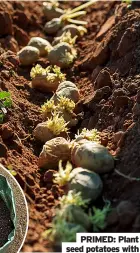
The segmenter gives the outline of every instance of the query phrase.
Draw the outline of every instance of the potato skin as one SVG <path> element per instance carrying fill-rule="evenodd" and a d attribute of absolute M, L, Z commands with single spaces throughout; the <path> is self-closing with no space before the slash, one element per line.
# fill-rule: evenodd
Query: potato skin
<path fill-rule="evenodd" d="M 56 103 L 58 102 L 59 98 L 59 97 L 63 96 L 68 98 L 75 102 L 76 104 L 79 100 L 80 96 L 79 91 L 76 85 L 73 83 L 69 81 L 65 81 L 61 83 L 60 83 L 57 89 L 55 94 L 54 94 L 52 98 L 55 102 Z"/>
<path fill-rule="evenodd" d="M 65 68 L 69 67 L 70 64 L 63 61 L 65 56 L 67 59 L 66 53 L 70 53 L 73 57 L 73 50 L 74 50 L 68 43 L 64 42 L 60 43 L 59 43 L 55 46 L 53 48 L 48 54 L 48 59 L 51 65 L 56 65 L 60 67 L 61 68 Z"/>
<path fill-rule="evenodd" d="M 71 156 L 72 158 L 72 162 L 77 166 L 83 167 L 100 174 L 101 173 L 107 173 L 111 171 L 114 167 L 114 159 L 113 157 L 105 147 L 95 142 L 93 142 L 89 141 L 84 143 L 84 141 L 83 140 L 83 144 L 77 143 L 73 149 L 72 152 Z"/>
<path fill-rule="evenodd" d="M 47 76 L 45 75 L 40 75 L 42 76 L 37 76 L 34 78 L 33 78 L 31 83 L 32 87 L 37 89 L 43 92 L 51 92 L 56 91 L 60 82 L 61 81 L 57 78 L 55 78 L 55 80 L 51 82 L 52 81 L 47 80 Z M 50 75 L 54 75 L 53 72 L 52 74 L 48 74 Z"/>
<path fill-rule="evenodd" d="M 74 190 L 77 192 L 81 192 L 82 198 L 85 199 L 90 199 L 91 201 L 95 201 L 100 195 L 102 191 L 103 187 L 103 184 L 101 180 L 99 175 L 84 168 L 80 167 L 79 167 L 72 170 L 71 175 L 72 176 L 71 180 L 68 185 L 68 189 L 70 190 Z"/>
<path fill-rule="evenodd" d="M 39 59 L 40 53 L 38 49 L 34 47 L 30 46 L 25 46 L 27 47 L 22 48 L 18 53 L 19 60 L 21 64 L 21 65 L 25 66 L 32 65 L 34 63 Z"/>
<path fill-rule="evenodd" d="M 59 160 L 66 161 L 70 159 L 70 150 L 69 143 L 65 138 L 61 137 L 56 137 L 46 142 L 39 156 L 39 160 L 38 161 L 39 167 L 46 167 L 44 168 L 50 167 L 48 168 L 52 167 L 53 168 L 58 165 Z"/>
<path fill-rule="evenodd" d="M 48 51 L 44 49 L 47 47 L 52 48 L 52 47 L 49 41 L 46 40 L 40 37 L 32 37 L 29 42 L 28 45 L 28 46 L 32 46 L 36 48 L 40 51 L 40 56 L 45 56 L 49 53 L 46 52 Z"/>
<path fill-rule="evenodd" d="M 46 123 L 47 122 L 42 122 L 44 123 L 39 123 L 36 127 L 33 132 L 33 134 L 37 140 L 41 141 L 42 143 L 46 143 L 45 142 L 50 140 L 54 138 L 55 137 L 53 133 L 47 128 Z"/>
<path fill-rule="evenodd" d="M 53 35 L 54 34 L 61 28 L 62 24 L 60 19 L 59 18 L 55 18 L 45 24 L 44 31 L 47 35 L 48 34 Z"/>

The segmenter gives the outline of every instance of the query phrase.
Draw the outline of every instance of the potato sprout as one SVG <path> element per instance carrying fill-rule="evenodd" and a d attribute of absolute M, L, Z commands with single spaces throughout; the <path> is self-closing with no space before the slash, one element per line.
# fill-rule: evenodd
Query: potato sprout
<path fill-rule="evenodd" d="M 42 123 L 39 123 L 34 130 L 34 135 L 37 140 L 39 140 L 44 143 L 56 137 L 57 136 L 63 135 L 63 136 L 67 137 L 68 127 L 67 129 L 67 124 L 64 119 L 63 117 L 56 113 L 54 113 L 53 116 L 46 121 Z"/>
<path fill-rule="evenodd" d="M 70 144 L 65 138 L 61 137 L 56 137 L 46 142 L 39 156 L 38 164 L 39 162 L 39 167 L 51 168 L 55 169 L 54 168 L 58 166 L 58 162 L 61 161 L 59 160 L 66 161 L 70 159 Z"/>
<path fill-rule="evenodd" d="M 81 194 L 81 192 L 77 192 L 77 194 L 73 189 L 73 191 L 72 190 L 68 191 L 67 195 L 63 195 L 63 196 L 59 198 L 61 208 L 62 207 L 65 205 L 72 204 L 78 206 L 87 207 L 87 206 L 89 202 L 89 200 L 85 199 L 87 200 L 83 200 Z"/>
<path fill-rule="evenodd" d="M 54 178 L 54 183 L 58 184 L 59 186 L 63 186 L 67 184 L 71 179 L 71 172 L 73 168 L 72 167 L 71 163 L 69 162 L 68 161 L 64 170 L 62 166 L 62 162 L 60 159 L 59 164 L 59 168 L 58 172 L 54 174 L 55 180 Z"/>
<path fill-rule="evenodd" d="M 32 87 L 36 88 L 42 91 L 55 91 L 58 87 L 59 83 L 60 83 L 65 80 L 65 74 L 63 74 L 58 66 L 53 66 L 55 67 L 49 66 L 45 69 L 40 65 L 38 63 L 36 66 L 31 69 L 30 75 L 32 79 Z"/>
<path fill-rule="evenodd" d="M 70 31 L 67 31 L 63 33 L 61 37 L 56 37 L 56 38 L 53 43 L 53 45 L 55 45 L 62 42 L 65 42 L 71 45 L 74 45 L 76 42 L 77 36 L 73 37 L 71 35 Z"/>
<path fill-rule="evenodd" d="M 53 100 L 49 99 L 51 100 L 49 100 L 41 106 L 41 111 L 46 118 L 49 112 L 50 114 L 51 112 L 51 115 L 55 112 L 56 108 L 56 107 Z"/>
<path fill-rule="evenodd" d="M 49 130 L 56 136 L 57 136 L 61 133 L 64 132 L 68 132 L 67 124 L 62 116 L 58 116 L 60 115 L 55 113 L 51 118 L 46 121 L 46 125 Z"/>
<path fill-rule="evenodd" d="M 75 102 L 74 102 L 70 99 L 66 97 L 62 96 L 59 98 L 59 100 L 58 107 L 69 112 L 73 112 L 73 111 L 75 108 Z"/>
<path fill-rule="evenodd" d="M 76 141 L 80 140 L 81 139 L 86 139 L 90 141 L 94 141 L 95 142 L 100 143 L 100 136 L 98 131 L 96 130 L 98 129 L 87 130 L 89 129 L 83 128 L 80 134 L 78 130 L 78 134 L 76 136 L 75 134 Z"/>

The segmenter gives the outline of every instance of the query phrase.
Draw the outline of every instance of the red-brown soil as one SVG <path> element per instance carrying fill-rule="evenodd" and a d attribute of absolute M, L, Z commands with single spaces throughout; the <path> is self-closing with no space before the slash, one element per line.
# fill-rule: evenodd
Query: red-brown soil
<path fill-rule="evenodd" d="M 104 188 L 103 194 L 105 198 L 111 201 L 112 206 L 116 207 L 122 200 L 130 200 L 133 205 L 123 207 L 123 213 L 118 217 L 116 213 L 112 213 L 108 219 L 108 226 L 107 231 L 140 231 L 140 218 L 138 213 L 140 206 L 139 196 L 140 194 L 140 182 L 137 180 L 131 180 L 131 177 L 140 177 L 140 124 L 139 120 L 140 112 L 140 48 L 139 44 L 140 38 L 140 10 L 136 4 L 131 8 L 127 8 L 127 5 L 117 2 L 100 2 L 87 9 L 89 13 L 82 19 L 89 22 L 87 27 L 88 31 L 77 43 L 78 57 L 72 68 L 66 71 L 68 80 L 74 81 L 80 90 L 81 96 L 81 100 L 78 108 L 84 112 L 84 119 L 79 122 L 78 128 L 86 127 L 90 129 L 96 128 L 102 132 L 102 144 L 108 147 L 112 154 L 116 155 L 116 164 L 114 172 L 103 176 Z M 49 227 L 53 216 L 58 197 L 62 195 L 63 191 L 56 186 L 52 184 L 52 172 L 48 174 L 43 182 L 43 172 L 40 171 L 37 165 L 38 157 L 42 147 L 32 136 L 32 132 L 35 127 L 42 119 L 40 113 L 40 107 L 51 94 L 44 94 L 40 92 L 32 90 L 29 86 L 30 78 L 30 68 L 20 68 L 16 56 L 16 52 L 28 43 L 29 39 L 33 36 L 40 36 L 44 37 L 43 28 L 45 21 L 42 11 L 42 2 L 1 2 L 0 11 L 0 41 L 1 45 L 0 50 L 0 89 L 10 91 L 13 102 L 13 106 L 9 111 L 4 122 L 0 127 L 0 161 L 4 166 L 12 165 L 17 174 L 16 178 L 24 190 L 28 201 L 30 214 L 30 221 L 28 234 L 22 251 L 37 252 L 44 252 L 49 251 L 48 246 L 48 242 L 42 239 L 41 233 Z M 38 62 L 47 67 L 48 63 L 46 59 L 42 59 Z M 129 176 L 129 179 L 117 174 L 117 171 Z M 72 6 L 80 3 L 71 3 Z M 76 133 L 77 129 L 71 129 Z M 61 3 L 63 7 L 67 4 Z M 124 217 L 127 217 L 124 223 Z"/>

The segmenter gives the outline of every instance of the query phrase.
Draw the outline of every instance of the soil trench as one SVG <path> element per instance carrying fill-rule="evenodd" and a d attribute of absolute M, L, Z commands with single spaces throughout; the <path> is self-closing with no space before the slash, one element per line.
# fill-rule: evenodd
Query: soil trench
<path fill-rule="evenodd" d="M 115 170 L 111 173 L 102 176 L 104 187 L 103 195 L 105 199 L 109 200 L 114 208 L 123 200 L 128 200 L 132 202 L 131 211 L 126 213 L 127 207 L 125 207 L 125 212 L 118 217 L 115 212 L 109 217 L 107 231 L 117 232 L 128 231 L 133 232 L 140 231 L 140 218 L 138 214 L 140 210 L 140 182 L 136 180 L 140 178 L 140 136 L 139 131 L 140 123 L 139 119 L 140 113 L 140 93 L 139 89 L 140 83 L 140 48 L 139 44 L 140 36 L 140 25 L 139 21 L 140 15 L 140 10 L 137 4 L 128 7 L 126 3 L 105 1 L 106 2 L 98 2 L 87 9 L 87 14 L 82 19 L 88 22 L 87 28 L 87 32 L 82 38 L 77 41 L 76 46 L 78 53 L 78 57 L 70 69 L 65 70 L 67 80 L 74 82 L 80 90 L 81 97 L 78 108 L 80 112 L 84 112 L 84 117 L 79 123 L 77 127 L 72 129 L 72 134 L 77 133 L 77 128 L 80 129 L 85 127 L 89 129 L 95 128 L 101 131 L 101 143 L 108 148 L 111 153 L 116 156 Z M 13 105 L 6 116 L 2 125 L 0 125 L 0 162 L 6 167 L 11 166 L 17 173 L 16 178 L 24 191 L 29 205 L 30 219 L 28 234 L 22 252 L 49 252 L 49 248 L 48 241 L 43 239 L 41 235 L 43 231 L 50 227 L 51 222 L 55 212 L 55 207 L 58 202 L 58 198 L 63 195 L 63 190 L 56 185 L 52 183 L 51 172 L 48 175 L 47 182 L 43 180 L 44 173 L 38 167 L 38 159 L 42 146 L 33 137 L 32 133 L 37 124 L 43 121 L 40 112 L 40 107 L 52 94 L 44 93 L 34 90 L 29 86 L 30 80 L 30 73 L 31 67 L 20 67 L 17 60 L 16 53 L 24 46 L 26 46 L 30 38 L 34 36 L 40 36 L 52 40 L 52 38 L 44 35 L 43 28 L 46 22 L 43 15 L 41 2 L 10 2 L 6 1 L 1 3 L 0 10 L 0 19 L 1 27 L 7 27 L 4 29 L 0 28 L 0 90 L 10 91 L 12 97 Z M 79 2 L 75 2 L 65 3 L 61 2 L 61 7 L 66 8 L 79 5 Z M 47 59 L 41 58 L 37 63 L 46 68 L 49 64 Z M 123 174 L 129 176 L 129 178 L 123 176 Z M 117 171 L 123 173 L 118 175 Z M 126 215 L 127 219 L 123 222 Z M 137 179 L 132 180 L 132 177 Z"/>

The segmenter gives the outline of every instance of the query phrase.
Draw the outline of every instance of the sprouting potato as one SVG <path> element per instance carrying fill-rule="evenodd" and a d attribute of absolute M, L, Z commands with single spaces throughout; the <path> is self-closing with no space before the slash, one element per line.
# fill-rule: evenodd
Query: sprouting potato
<path fill-rule="evenodd" d="M 45 69 L 40 65 L 38 63 L 36 66 L 31 69 L 30 75 L 32 79 L 32 80 L 31 84 L 33 88 L 35 88 L 44 92 L 48 92 L 49 91 L 51 92 L 56 91 L 56 90 L 61 82 L 65 80 L 65 74 L 63 74 L 58 66 L 53 66 L 55 67 L 50 66 Z"/>
<path fill-rule="evenodd" d="M 57 89 L 55 94 L 54 94 L 52 98 L 55 102 L 56 103 L 58 102 L 61 96 L 65 97 L 70 99 L 76 103 L 79 101 L 80 96 L 79 91 L 76 85 L 73 83 L 69 81 L 65 81 L 61 83 L 60 83 Z"/>
<path fill-rule="evenodd" d="M 39 59 L 40 53 L 38 49 L 34 47 L 30 46 L 25 46 L 27 47 L 22 48 L 18 53 L 19 60 L 21 65 L 26 66 L 31 65 L 37 61 Z"/>
<path fill-rule="evenodd" d="M 102 191 L 103 187 L 103 184 L 101 180 L 99 175 L 86 169 L 79 167 L 74 169 L 73 169 L 71 173 L 71 179 L 69 183 L 68 184 L 68 189 L 70 190 L 74 190 L 77 192 L 81 192 L 81 195 L 83 199 L 90 199 L 91 201 L 95 201 L 100 195 Z"/>
<path fill-rule="evenodd" d="M 44 31 L 47 35 L 48 34 L 52 35 L 56 33 L 62 26 L 62 22 L 60 18 L 55 18 L 45 24 Z"/>
<path fill-rule="evenodd" d="M 88 232 L 89 228 L 90 230 L 91 224 L 89 217 L 83 210 L 81 207 L 71 204 L 67 204 L 69 205 L 64 205 L 64 207 L 60 210 L 59 214 L 61 218 L 62 216 L 64 220 L 65 219 L 68 222 L 80 225 L 86 229 Z"/>
<path fill-rule="evenodd" d="M 52 49 L 52 47 L 50 43 L 51 42 L 49 42 L 46 40 L 40 37 L 32 37 L 29 42 L 28 45 L 28 46 L 32 46 L 36 48 L 40 51 L 40 56 L 44 56 L 47 55 L 47 51 L 44 49 L 47 47 L 50 49 Z"/>
<path fill-rule="evenodd" d="M 71 46 L 67 43 L 65 42 L 61 42 L 63 43 L 60 43 L 53 47 L 54 48 L 50 51 L 49 51 L 48 55 L 48 59 L 51 65 L 56 65 L 62 68 L 66 68 L 70 66 L 69 65 L 73 62 L 76 57 L 76 50 Z"/>
<path fill-rule="evenodd" d="M 72 24 L 70 24 L 65 26 L 59 31 L 58 32 L 56 36 L 56 37 L 60 37 L 63 33 L 69 31 L 71 34 L 72 38 L 74 38 L 76 36 L 80 37 L 84 35 L 84 33 L 88 32 L 87 31 L 86 28 L 82 27 L 84 26 L 79 26 Z"/>
<path fill-rule="evenodd" d="M 39 161 L 38 159 L 39 167 L 51 168 L 55 168 L 58 164 L 59 160 L 66 161 L 70 159 L 70 146 L 68 141 L 62 137 L 57 137 L 53 139 L 46 142 L 39 156 Z"/>
<path fill-rule="evenodd" d="M 45 122 L 41 123 L 38 124 L 34 130 L 33 133 L 36 139 L 44 143 L 58 136 L 65 137 L 67 138 L 68 137 L 67 134 L 68 131 L 67 124 L 64 119 L 63 117 L 58 114 L 55 113 L 52 117 Z"/>
<path fill-rule="evenodd" d="M 59 18 L 60 16 L 64 14 L 64 10 L 63 10 L 60 8 L 59 8 L 51 3 L 45 3 L 44 1 L 43 6 L 43 12 L 47 20 L 48 21 L 49 21 L 55 18 Z"/>
<path fill-rule="evenodd" d="M 112 155 L 109 152 L 107 148 L 103 146 L 96 142 L 88 141 L 84 142 L 82 139 L 82 143 L 78 142 L 74 144 L 74 147 L 73 147 L 71 156 L 73 164 L 74 164 L 77 166 L 83 167 L 90 170 L 100 174 L 101 173 L 107 173 L 111 171 L 114 167 L 114 159 Z"/>

